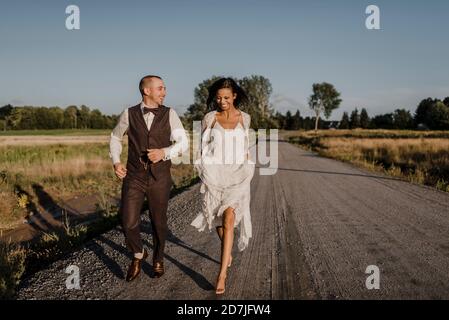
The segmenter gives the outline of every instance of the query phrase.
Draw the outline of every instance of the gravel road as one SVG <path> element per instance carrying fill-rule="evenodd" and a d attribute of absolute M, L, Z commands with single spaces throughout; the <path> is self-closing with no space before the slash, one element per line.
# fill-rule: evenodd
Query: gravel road
<path fill-rule="evenodd" d="M 285 142 L 279 142 L 279 169 L 275 175 L 260 176 L 257 169 L 252 184 L 251 208 L 253 227 L 253 237 L 248 248 L 240 253 L 234 245 L 234 262 L 229 271 L 224 299 L 449 299 L 449 194 L 359 169 L 351 165 L 324 158 Z M 120 227 L 98 237 L 79 250 L 23 281 L 19 291 L 19 299 L 215 299 L 214 286 L 219 267 L 220 242 L 215 232 L 198 232 L 189 225 L 199 209 L 199 185 L 195 185 L 170 200 L 169 211 L 170 234 L 166 249 L 166 274 L 160 279 L 151 279 L 151 258 L 144 264 L 143 273 L 134 282 L 126 283 L 124 278 L 130 257 L 126 250 Z M 71 264 L 80 267 L 81 289 L 66 290 L 66 268 Z M 379 289 L 368 290 L 365 283 L 370 274 L 364 273 L 369 265 L 377 266 L 380 272 Z M 151 249 L 150 227 L 147 215 L 143 215 L 143 228 L 145 244 Z"/>

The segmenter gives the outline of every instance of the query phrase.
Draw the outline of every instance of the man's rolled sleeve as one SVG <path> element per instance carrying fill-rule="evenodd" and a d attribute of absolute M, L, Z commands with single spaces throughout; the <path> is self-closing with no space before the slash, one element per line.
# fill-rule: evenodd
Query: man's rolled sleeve
<path fill-rule="evenodd" d="M 113 130 L 111 134 L 110 143 L 110 150 L 109 154 L 113 164 L 119 163 L 121 162 L 120 158 L 122 150 L 122 145 L 123 137 L 127 131 L 129 126 L 128 109 L 125 109 L 120 116 L 119 121 L 115 128 Z"/>

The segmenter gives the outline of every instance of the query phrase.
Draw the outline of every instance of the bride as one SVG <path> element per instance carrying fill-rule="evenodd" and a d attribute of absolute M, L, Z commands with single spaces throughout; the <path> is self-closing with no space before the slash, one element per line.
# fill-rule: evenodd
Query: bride
<path fill-rule="evenodd" d="M 205 115 L 202 124 L 202 140 L 199 161 L 194 165 L 202 182 L 201 188 L 202 202 L 202 210 L 191 224 L 201 232 L 207 227 L 209 231 L 215 227 L 222 243 L 221 248 L 221 264 L 216 284 L 216 295 L 224 294 L 227 268 L 231 266 L 232 260 L 231 254 L 234 237 L 234 227 L 239 230 L 238 248 L 242 252 L 247 246 L 252 234 L 250 211 L 250 183 L 254 173 L 255 165 L 249 159 L 249 138 L 250 116 L 239 108 L 248 100 L 242 88 L 231 78 L 221 78 L 210 87 L 207 101 L 208 107 L 214 110 Z"/>

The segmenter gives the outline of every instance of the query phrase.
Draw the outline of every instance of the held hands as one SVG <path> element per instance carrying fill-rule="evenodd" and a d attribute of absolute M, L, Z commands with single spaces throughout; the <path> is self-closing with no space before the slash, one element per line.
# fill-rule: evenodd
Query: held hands
<path fill-rule="evenodd" d="M 114 164 L 114 170 L 116 175 L 119 179 L 123 179 L 126 175 L 127 171 L 126 167 L 121 163 L 118 163 Z"/>
<path fill-rule="evenodd" d="M 154 163 L 161 161 L 165 156 L 165 154 L 164 150 L 160 149 L 147 149 L 148 154 L 148 158 Z"/>

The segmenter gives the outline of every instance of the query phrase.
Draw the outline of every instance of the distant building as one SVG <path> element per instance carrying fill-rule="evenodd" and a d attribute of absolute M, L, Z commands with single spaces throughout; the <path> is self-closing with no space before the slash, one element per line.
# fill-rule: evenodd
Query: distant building
<path fill-rule="evenodd" d="M 337 129 L 339 127 L 340 121 L 320 121 L 320 128 L 325 129 Z"/>
<path fill-rule="evenodd" d="M 421 123 L 417 125 L 417 130 L 426 131 L 430 130 L 429 129 L 429 127 L 425 124 Z"/>

